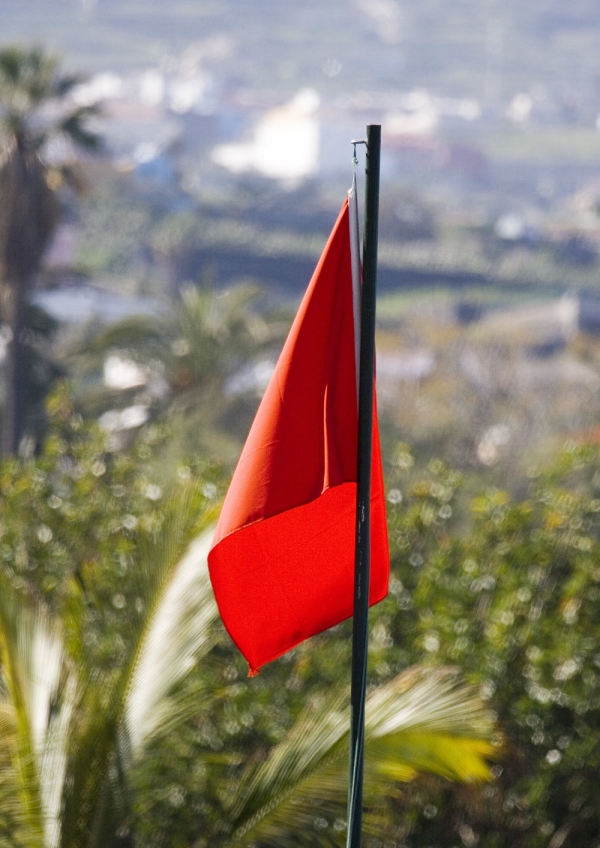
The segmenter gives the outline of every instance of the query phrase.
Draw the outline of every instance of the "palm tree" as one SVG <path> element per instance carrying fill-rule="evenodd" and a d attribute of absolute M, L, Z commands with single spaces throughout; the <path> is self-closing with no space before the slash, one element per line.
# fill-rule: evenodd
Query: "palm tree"
<path fill-rule="evenodd" d="M 127 629 L 118 634 L 120 645 L 116 657 L 98 650 L 90 631 L 103 613 L 99 590 L 89 576 L 72 587 L 58 623 L 35 601 L 25 602 L 4 571 L 0 571 L 0 837 L 4 828 L 12 844 L 31 848 L 91 848 L 135 844 L 131 826 L 132 769 L 142 761 L 150 744 L 199 711 L 210 711 L 214 695 L 202 674 L 191 699 L 180 685 L 202 659 L 206 660 L 217 639 L 216 610 L 205 565 L 215 507 L 205 507 L 198 519 L 198 486 L 190 483 L 167 506 L 162 528 L 140 536 L 128 589 L 132 601 Z M 489 772 L 485 759 L 491 755 L 491 723 L 478 697 L 458 681 L 454 671 L 411 670 L 370 693 L 367 708 L 368 757 L 366 776 L 366 798 L 382 797 L 423 770 L 456 781 L 485 781 Z M 252 758 L 239 775 L 235 792 L 225 792 L 221 821 L 211 836 L 211 846 L 295 846 L 314 816 L 314 800 L 344 816 L 349 714 L 344 697 L 328 695 L 299 718 L 285 738 L 264 758 Z M 335 845 L 331 831 L 321 836 L 311 836 L 311 844 Z M 190 532 L 200 532 L 189 545 Z"/>
<path fill-rule="evenodd" d="M 58 58 L 38 47 L 28 48 L 13 46 L 0 50 L 0 288 L 2 312 L 12 334 L 7 348 L 5 402 L 2 448 L 3 454 L 16 454 L 25 429 L 26 421 L 25 383 L 26 379 L 25 314 L 28 296 L 45 250 L 61 217 L 57 190 L 66 183 L 78 189 L 82 184 L 72 161 L 75 148 L 97 149 L 99 139 L 85 127 L 92 110 L 69 102 L 68 95 L 80 80 L 77 76 L 59 73 Z"/>
<path fill-rule="evenodd" d="M 257 404 L 256 385 L 252 385 L 253 368 L 269 365 L 266 360 L 280 345 L 288 326 L 287 317 L 256 309 L 259 291 L 250 285 L 241 285 L 220 293 L 208 287 L 187 285 L 160 315 L 134 316 L 109 326 L 94 328 L 87 327 L 81 341 L 74 341 L 64 356 L 64 362 L 77 385 L 83 387 L 77 399 L 87 415 L 98 416 L 107 411 L 142 402 L 148 406 L 148 413 L 177 423 L 176 433 L 171 445 L 171 453 L 219 455 L 225 462 L 235 461 L 239 453 L 239 442 L 249 426 Z M 101 385 L 98 379 L 109 354 L 136 363 L 147 375 L 147 386 L 120 390 Z M 248 377 L 248 391 L 243 388 L 244 374 Z M 153 395 L 153 385 L 160 388 Z"/>

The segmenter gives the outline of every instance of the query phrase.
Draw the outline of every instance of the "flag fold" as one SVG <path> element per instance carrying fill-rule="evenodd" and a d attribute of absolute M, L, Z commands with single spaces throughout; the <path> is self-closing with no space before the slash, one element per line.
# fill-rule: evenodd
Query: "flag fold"
<path fill-rule="evenodd" d="M 305 640 L 351 616 L 353 608 L 358 419 L 350 221 L 349 206 L 346 200 L 308 287 L 254 421 L 224 502 L 208 560 L 215 595 L 224 624 L 253 672 Z M 384 493 L 377 420 L 374 415 L 372 460 L 370 604 L 376 603 L 387 594 L 389 562 Z"/>

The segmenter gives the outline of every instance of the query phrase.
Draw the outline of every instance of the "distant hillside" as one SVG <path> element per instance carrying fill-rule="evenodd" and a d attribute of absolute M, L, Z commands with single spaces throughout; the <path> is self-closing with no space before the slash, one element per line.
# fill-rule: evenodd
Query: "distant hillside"
<path fill-rule="evenodd" d="M 301 4 L 280 0 L 47 0 L 0 0 L 0 42 L 37 39 L 62 51 L 71 65 L 86 69 L 122 68 L 157 64 L 165 54 L 178 55 L 189 45 L 221 32 L 231 35 L 233 48 L 220 62 L 223 80 L 263 88 L 290 90 L 313 84 L 325 94 L 342 94 L 354 88 L 403 89 L 424 85 L 447 95 L 471 95 L 490 103 L 507 101 L 518 91 L 550 92 L 565 111 L 564 119 L 590 121 L 600 109 L 600 4 L 595 0 L 486 0 L 302 0 Z"/>

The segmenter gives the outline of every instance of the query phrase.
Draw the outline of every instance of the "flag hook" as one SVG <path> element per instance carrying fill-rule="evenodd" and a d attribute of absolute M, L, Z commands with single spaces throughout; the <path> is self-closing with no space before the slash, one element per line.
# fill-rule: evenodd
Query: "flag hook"
<path fill-rule="evenodd" d="M 365 140 L 353 140 L 350 142 L 353 146 L 353 158 L 352 160 L 355 167 L 358 163 L 358 159 L 356 153 L 356 146 L 359 144 L 363 144 L 367 146 L 367 141 Z"/>

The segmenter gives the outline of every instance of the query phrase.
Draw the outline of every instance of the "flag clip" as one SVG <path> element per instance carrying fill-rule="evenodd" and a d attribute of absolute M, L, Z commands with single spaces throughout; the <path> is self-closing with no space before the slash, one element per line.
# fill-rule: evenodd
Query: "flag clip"
<path fill-rule="evenodd" d="M 353 164 L 355 167 L 358 163 L 358 159 L 356 153 L 356 147 L 358 144 L 362 144 L 367 145 L 367 141 L 365 140 L 353 140 L 350 142 L 353 146 Z"/>

